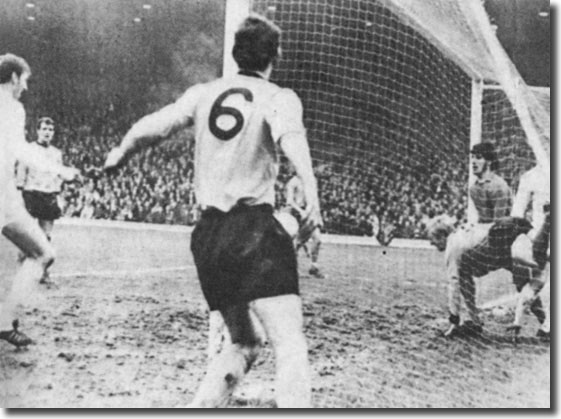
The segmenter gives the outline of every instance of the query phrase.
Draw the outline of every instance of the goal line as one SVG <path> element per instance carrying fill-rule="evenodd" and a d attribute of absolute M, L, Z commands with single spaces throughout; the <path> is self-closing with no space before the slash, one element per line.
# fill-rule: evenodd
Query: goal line
<path fill-rule="evenodd" d="M 63 226 L 71 226 L 90 227 L 110 229 L 119 229 L 141 231 L 166 232 L 190 235 L 194 228 L 193 226 L 154 224 L 136 222 L 105 220 L 97 220 L 77 218 L 62 218 L 56 223 Z M 375 237 L 361 236 L 354 236 L 327 234 L 323 234 L 322 239 L 323 243 L 348 245 L 369 246 L 382 247 Z M 428 240 L 416 239 L 401 239 L 395 238 L 388 247 L 399 248 L 424 249 L 435 249 L 430 244 Z"/>

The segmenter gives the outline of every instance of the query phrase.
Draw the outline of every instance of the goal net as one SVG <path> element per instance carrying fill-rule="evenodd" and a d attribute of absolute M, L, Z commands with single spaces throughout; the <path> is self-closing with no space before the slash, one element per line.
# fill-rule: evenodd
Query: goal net
<path fill-rule="evenodd" d="M 505 329 L 512 323 L 511 295 L 515 292 L 510 273 L 503 269 L 476 280 L 476 301 L 485 324 L 481 338 L 443 339 L 442 332 L 448 326 L 448 279 L 443 255 L 426 246 L 428 220 L 445 213 L 459 226 L 469 219 L 470 149 L 476 142 L 493 142 L 499 153 L 498 173 L 516 192 L 522 173 L 541 162 L 549 167 L 549 89 L 527 87 L 498 43 L 479 0 L 170 0 L 163 2 L 133 0 L 88 2 L 79 0 L 41 1 L 1 0 L 0 5 L 0 53 L 13 52 L 27 59 L 33 71 L 29 92 L 24 95 L 29 140 L 36 138 L 35 124 L 39 116 L 52 116 L 57 124 L 54 145 L 62 150 L 65 161 L 85 173 L 84 185 L 67 184 L 61 195 L 63 216 L 163 224 L 194 224 L 200 216 L 193 185 L 194 134 L 188 130 L 176 133 L 171 141 L 137 154 L 118 174 L 107 176 L 96 170 L 135 120 L 177 99 L 189 86 L 221 76 L 231 65 L 232 31 L 250 9 L 266 16 L 281 26 L 283 55 L 272 75 L 272 81 L 295 90 L 302 99 L 315 172 L 318 178 L 325 234 L 360 237 L 371 246 L 323 245 L 318 259 L 328 276 L 320 280 L 307 275 L 308 260 L 300 253 L 302 298 L 312 371 L 314 406 L 319 408 L 516 407 L 549 407 L 550 386 L 550 346 L 534 339 L 538 324 L 532 313 L 524 317 L 520 342 L 515 347 Z M 82 351 L 83 339 L 70 339 L 79 327 L 78 323 L 58 331 L 47 352 L 57 354 L 59 345 L 68 343 L 81 361 L 56 364 L 81 398 L 30 393 L 24 400 L 70 403 L 69 407 L 112 407 L 117 403 L 175 407 L 189 402 L 204 372 L 207 316 L 185 240 L 167 230 L 132 224 L 142 237 L 126 233 L 125 223 L 89 224 L 81 234 L 56 222 L 54 244 L 60 257 L 54 269 L 77 287 L 91 283 L 89 274 L 80 281 L 82 270 L 119 274 L 124 260 L 143 286 L 119 288 L 115 303 L 124 310 L 120 346 L 101 344 L 92 357 Z M 274 359 L 268 346 L 248 377 L 241 402 L 234 397 L 230 406 L 269 406 L 269 384 L 274 380 Z M 0 354 L 0 370 L 18 380 L 26 366 L 10 353 Z M 153 366 L 128 362 L 112 368 L 122 357 L 104 357 L 105 349 L 159 361 Z M 61 295 L 71 297 L 64 286 L 45 295 L 56 318 Z M 169 280 L 180 252 L 186 265 L 177 289 Z M 277 188 L 278 203 L 282 206 L 288 172 L 283 165 Z M 51 389 L 35 385 L 0 388 L 2 394 Z M 143 275 L 138 260 L 161 268 L 162 276 Z M 38 363 L 39 380 L 63 387 Z M 28 313 L 38 326 L 44 324 L 44 308 Z M 85 379 L 92 387 L 105 389 L 82 399 Z M 107 383 L 126 387 L 126 393 L 111 393 Z M 137 398 L 127 395 L 133 382 L 140 388 Z M 92 317 L 98 326 L 107 323 L 104 313 Z M 147 321 L 131 327 L 130 313 Z M 79 266 L 79 275 L 65 270 L 64 266 Z M 144 302 L 154 299 L 154 317 Z M 0 255 L 15 263 L 16 256 L 2 251 Z M 246 396 L 257 387 L 259 401 Z M 117 307 L 103 295 L 103 306 Z M 161 346 L 152 336 L 166 337 Z M 75 288 L 80 297 L 94 297 Z"/>
<path fill-rule="evenodd" d="M 283 56 L 273 74 L 273 81 L 295 90 L 301 96 L 305 110 L 305 120 L 317 177 L 326 233 L 373 236 L 384 242 L 427 237 L 426 227 L 429 218 L 445 213 L 458 224 L 474 220 L 468 197 L 468 187 L 475 180 L 470 171 L 470 147 L 480 142 L 492 142 L 498 151 L 498 173 L 515 192 L 521 175 L 539 162 L 549 167 L 549 98 L 547 90 L 527 87 L 499 43 L 480 1 L 448 0 L 341 0 L 289 1 L 253 0 L 251 9 L 270 18 L 283 29 Z M 506 329 L 513 316 L 513 287 L 510 273 L 502 270 L 476 280 L 476 302 L 483 309 L 484 340 L 460 342 L 445 349 L 453 352 L 467 350 L 473 357 L 499 356 L 508 337 Z M 488 400 L 469 400 L 474 386 L 472 373 L 459 364 L 456 369 L 442 371 L 436 363 L 433 377 L 420 377 L 433 382 L 442 396 L 439 406 L 505 406 L 513 395 L 503 385 L 496 387 L 494 378 L 476 385 L 492 394 Z M 355 386 L 343 386 L 337 400 L 352 400 L 351 393 L 372 391 L 361 400 L 367 405 L 381 407 L 423 407 L 434 402 L 433 398 L 415 390 L 415 378 L 402 384 L 412 395 L 402 400 L 388 400 L 375 393 L 369 381 L 386 376 L 393 367 L 390 362 L 373 375 L 356 376 Z M 461 388 L 446 388 L 435 376 L 458 375 L 466 379 Z M 538 324 L 533 318 L 526 318 L 522 334 L 535 335 Z M 396 269 L 410 275 L 412 259 L 404 258 Z M 513 392 L 522 384 L 505 370 L 505 381 L 512 383 Z M 442 279 L 435 287 L 447 288 L 444 258 L 441 260 Z M 419 362 L 432 364 L 438 357 L 425 351 Z M 443 298 L 437 315 L 447 319 L 446 302 Z M 404 283 L 396 285 L 400 292 L 421 293 L 420 289 L 412 291 Z M 392 302 L 378 300 L 373 296 L 372 307 L 384 307 Z M 416 299 L 419 307 L 431 300 L 419 294 Z M 535 397 L 527 395 L 521 405 L 532 405 Z M 327 406 L 335 399 L 335 395 L 324 395 Z M 373 281 L 385 281 L 372 272 Z M 419 354 L 411 347 L 412 358 Z"/>

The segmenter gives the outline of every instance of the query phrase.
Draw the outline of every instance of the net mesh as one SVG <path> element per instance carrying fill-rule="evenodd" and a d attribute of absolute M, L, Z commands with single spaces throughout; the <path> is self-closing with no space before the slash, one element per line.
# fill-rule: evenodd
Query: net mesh
<path fill-rule="evenodd" d="M 457 227 L 466 221 L 468 211 L 469 157 L 473 102 L 472 80 L 482 79 L 481 140 L 496 144 L 499 156 L 498 174 L 516 191 L 522 173 L 536 164 L 535 149 L 529 145 L 526 125 L 513 105 L 513 92 L 505 86 L 485 36 L 477 29 L 482 22 L 468 13 L 462 0 L 253 0 L 252 9 L 271 18 L 283 28 L 283 57 L 273 74 L 273 81 L 295 90 L 303 101 L 326 233 L 372 237 L 372 243 L 399 243 L 400 239 L 426 239 L 429 220 L 445 213 Z M 515 349 L 505 329 L 514 316 L 504 297 L 514 292 L 511 275 L 503 269 L 475 281 L 476 303 L 483 309 L 484 333 L 482 338 L 445 340 L 440 335 L 447 326 L 447 274 L 442 256 L 431 250 L 368 247 L 324 246 L 318 261 L 328 272 L 328 280 L 315 282 L 306 276 L 302 278 L 306 325 L 314 376 L 314 405 L 323 407 L 549 407 L 549 348 L 532 339 L 538 325 L 533 315 L 524 317 L 522 339 Z M 223 0 L 201 2 L 177 0 L 155 3 L 147 10 L 143 1 L 37 1 L 32 9 L 19 0 L 0 1 L 0 48 L 28 58 L 34 73 L 26 105 L 31 138 L 36 116 L 51 115 L 57 122 L 55 145 L 61 148 L 67 162 L 88 173 L 89 168 L 101 165 L 108 150 L 117 144 L 134 120 L 178 97 L 188 86 L 220 75 L 224 9 Z M 192 225 L 200 217 L 193 186 L 193 134 L 186 130 L 162 147 L 138 154 L 117 177 L 89 176 L 81 187 L 67 186 L 62 195 L 64 216 Z M 511 67 L 511 77 L 544 151 L 549 156 L 549 90 L 526 88 Z M 277 189 L 279 207 L 283 202 L 288 170 L 283 166 Z M 270 381 L 274 369 L 269 355 L 266 373 L 249 380 Z M 479 255 L 470 266 L 480 264 Z"/>
<path fill-rule="evenodd" d="M 446 214 L 457 228 L 466 222 L 468 211 L 468 189 L 475 179 L 470 177 L 470 129 L 473 119 L 472 79 L 484 81 L 481 100 L 480 141 L 494 143 L 498 156 L 498 175 L 504 179 L 512 191 L 516 191 L 521 175 L 536 165 L 536 157 L 520 114 L 520 108 L 529 111 L 532 127 L 538 131 L 540 148 L 549 156 L 549 107 L 547 93 L 542 89 L 532 91 L 517 77 L 515 95 L 501 86 L 504 79 L 484 33 L 478 29 L 490 23 L 470 14 L 470 9 L 455 1 L 362 1 L 358 0 L 318 1 L 296 1 L 253 0 L 252 9 L 277 23 L 283 30 L 283 57 L 273 73 L 273 82 L 295 89 L 303 101 L 308 135 L 318 181 L 326 233 L 376 236 L 381 243 L 400 238 L 427 238 L 427 227 L 434 216 Z M 463 291 L 474 295 L 484 325 L 484 342 L 463 342 L 478 358 L 488 356 L 502 357 L 497 346 L 510 337 L 505 328 L 513 320 L 512 277 L 505 269 L 511 249 L 503 243 L 502 252 L 490 247 L 486 230 L 479 240 L 468 234 L 462 244 L 477 248 L 464 258 L 470 275 L 476 278 L 475 284 Z M 338 395 L 324 395 L 321 402 L 331 406 L 351 398 L 350 393 L 373 388 L 364 382 L 369 376 L 361 376 Z M 458 391 L 471 393 L 467 384 L 455 389 L 441 389 L 446 395 L 440 406 L 469 406 L 470 402 L 454 396 Z M 539 325 L 534 318 L 527 319 L 522 335 L 534 336 Z M 412 392 L 406 403 L 410 407 L 423 405 L 425 394 Z M 510 215 L 511 201 L 491 201 L 489 205 L 500 206 L 500 215 Z M 375 393 L 358 403 L 365 406 L 380 406 Z M 384 407 L 404 406 L 397 391 Z M 490 390 L 496 381 L 485 382 L 485 371 L 480 370 L 479 385 Z M 504 405 L 511 395 L 508 391 L 497 396 L 497 403 Z M 427 362 L 434 355 L 419 351 L 419 362 Z M 530 405 L 536 400 L 529 394 L 520 405 Z M 441 316 L 446 319 L 446 299 L 442 299 Z M 372 307 L 391 303 L 380 301 L 373 297 Z M 419 306 L 426 304 L 426 296 L 419 295 Z M 518 75 L 509 62 L 510 78 Z M 380 372 L 383 376 L 391 366 L 380 366 Z M 444 374 L 467 374 L 463 371 L 450 370 Z M 408 292 L 405 284 L 400 284 L 398 292 Z M 416 385 L 403 383 L 409 392 Z M 371 272 L 373 280 L 384 281 Z M 401 263 L 408 266 L 412 261 L 405 259 Z M 282 178 L 277 190 L 283 190 Z M 514 106 L 516 97 L 523 99 Z M 499 232 L 502 241 L 507 235 Z M 513 377 L 513 388 L 518 384 Z"/>

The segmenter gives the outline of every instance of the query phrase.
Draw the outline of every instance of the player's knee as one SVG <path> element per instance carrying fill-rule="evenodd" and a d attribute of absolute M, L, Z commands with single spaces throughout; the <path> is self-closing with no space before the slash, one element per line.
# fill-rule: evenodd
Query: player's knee
<path fill-rule="evenodd" d="M 246 373 L 256 360 L 261 350 L 262 346 L 263 345 L 261 341 L 257 340 L 256 341 L 248 345 L 246 345 L 246 348 L 244 352 L 244 356 L 246 363 Z"/>
<path fill-rule="evenodd" d="M 52 265 L 56 259 L 56 255 L 55 251 L 53 247 L 49 245 L 44 248 L 41 252 L 38 258 L 38 259 L 42 265 L 46 268 Z"/>

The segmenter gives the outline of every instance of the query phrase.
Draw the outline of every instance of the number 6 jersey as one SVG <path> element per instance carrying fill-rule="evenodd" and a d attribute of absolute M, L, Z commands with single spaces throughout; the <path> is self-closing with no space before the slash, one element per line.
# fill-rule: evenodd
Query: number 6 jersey
<path fill-rule="evenodd" d="M 195 152 L 195 186 L 198 202 L 205 207 L 211 206 L 227 212 L 238 203 L 253 205 L 267 203 L 274 205 L 274 186 L 278 171 L 278 160 L 276 144 L 286 134 L 296 134 L 305 135 L 301 101 L 291 89 L 283 89 L 257 75 L 244 73 L 191 87 L 175 103 L 159 111 L 169 130 L 176 126 L 194 123 L 196 143 Z"/>

